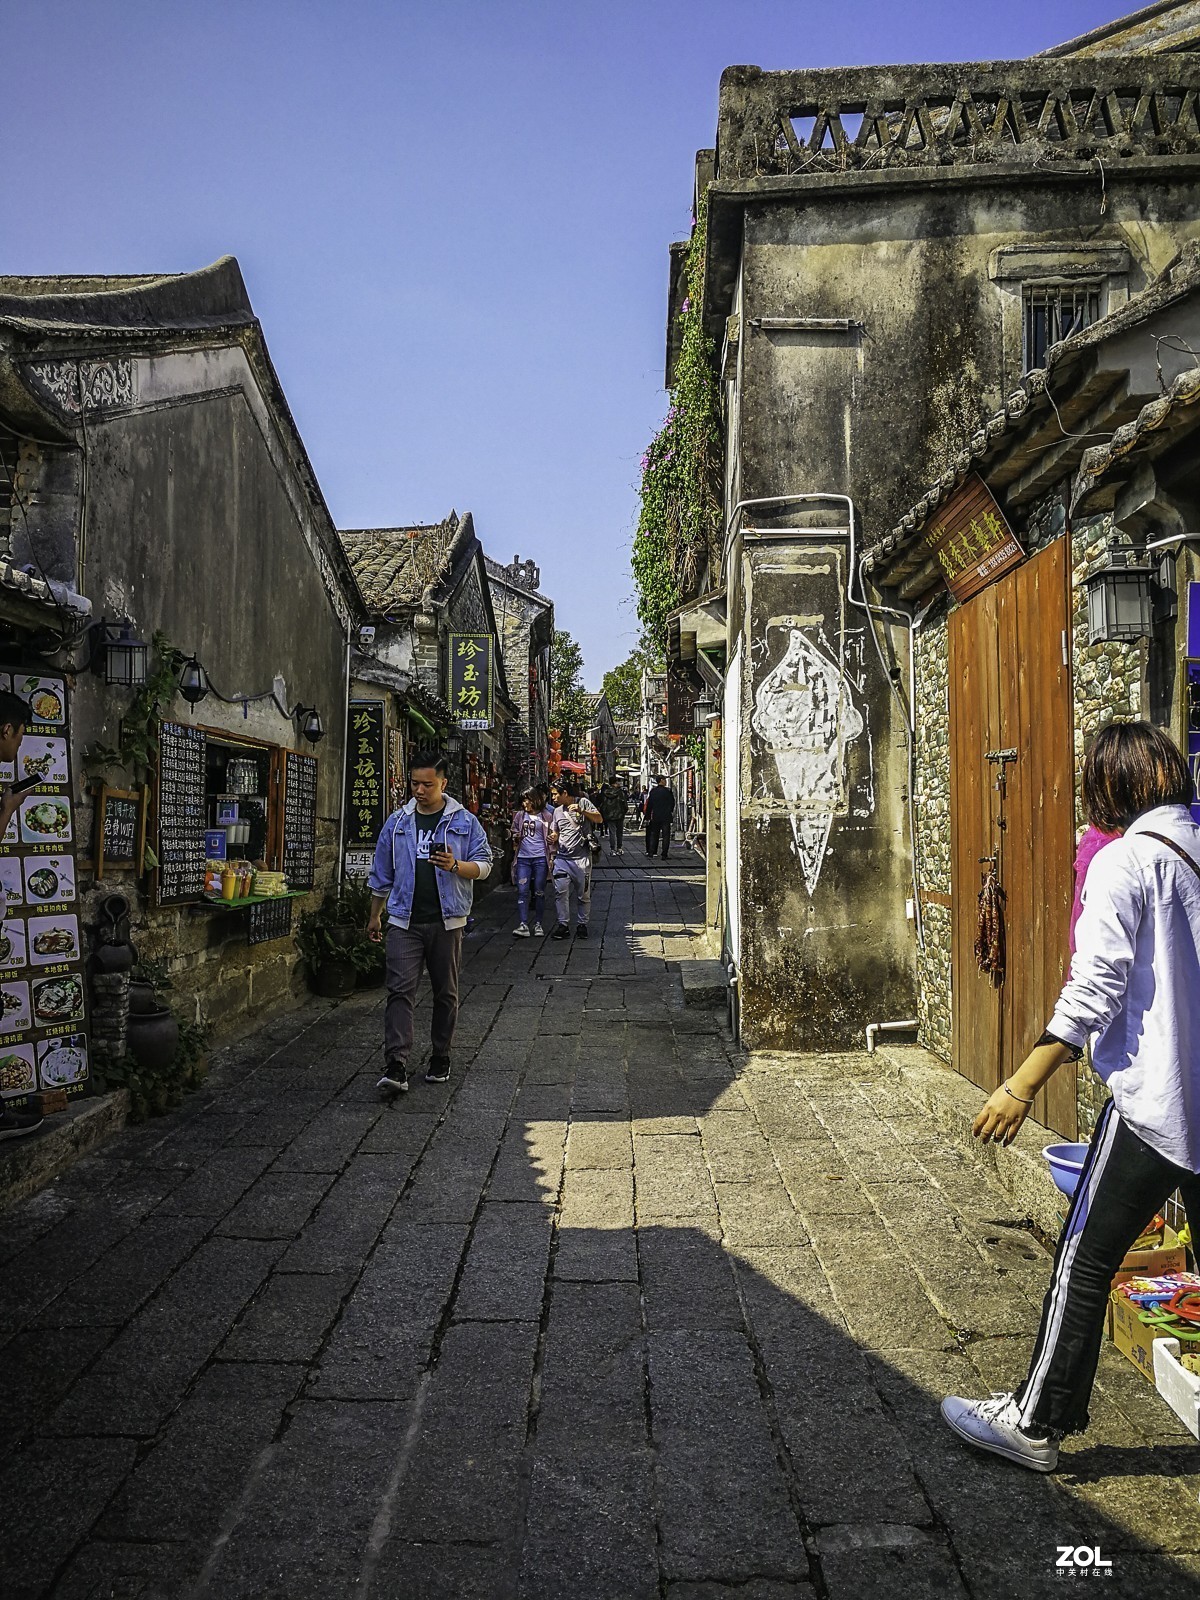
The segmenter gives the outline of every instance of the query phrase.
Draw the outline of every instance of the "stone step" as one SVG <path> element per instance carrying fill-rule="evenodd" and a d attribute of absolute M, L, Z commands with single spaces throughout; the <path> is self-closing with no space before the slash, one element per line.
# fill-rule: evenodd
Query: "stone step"
<path fill-rule="evenodd" d="M 724 967 L 720 961 L 715 959 L 702 959 L 683 962 L 681 969 L 684 997 L 686 1004 L 714 1004 L 724 1002 L 728 992 L 728 978 Z"/>

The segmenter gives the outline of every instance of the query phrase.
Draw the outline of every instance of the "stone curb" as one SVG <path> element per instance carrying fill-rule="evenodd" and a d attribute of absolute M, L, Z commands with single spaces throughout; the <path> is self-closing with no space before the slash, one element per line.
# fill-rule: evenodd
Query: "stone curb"
<path fill-rule="evenodd" d="M 38 1191 L 82 1156 L 93 1150 L 125 1125 L 129 1109 L 129 1091 L 119 1090 L 99 1097 L 76 1100 L 66 1112 L 49 1117 L 41 1130 L 25 1138 L 0 1144 L 0 1213 Z"/>
<path fill-rule="evenodd" d="M 682 983 L 685 1003 L 692 1005 L 724 1003 L 728 998 L 729 982 L 727 974 L 719 959 L 700 959 L 682 963 L 681 971 Z"/>
<path fill-rule="evenodd" d="M 920 1047 L 880 1045 L 875 1056 L 931 1115 L 935 1126 L 1002 1184 L 1019 1210 L 1051 1240 L 1057 1239 L 1062 1223 L 1062 1196 L 1053 1181 L 1041 1152 L 1045 1145 L 1060 1142 L 1060 1137 L 1029 1117 L 1011 1147 L 985 1145 L 971 1137 L 971 1125 L 986 1097 L 982 1090 L 962 1077 L 937 1056 Z"/>

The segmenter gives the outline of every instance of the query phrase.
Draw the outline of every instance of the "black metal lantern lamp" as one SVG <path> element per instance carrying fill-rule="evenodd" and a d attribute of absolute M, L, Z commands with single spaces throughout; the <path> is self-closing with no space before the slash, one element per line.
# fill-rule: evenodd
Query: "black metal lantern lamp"
<path fill-rule="evenodd" d="M 298 705 L 294 714 L 299 724 L 302 735 L 314 747 L 324 735 L 323 721 L 317 708 Z"/>
<path fill-rule="evenodd" d="M 127 618 L 114 624 L 102 619 L 98 626 L 100 639 L 92 646 L 91 663 L 93 670 L 101 671 L 101 664 L 106 685 L 137 688 L 146 685 L 148 673 L 148 645 L 136 636 L 131 622 Z"/>
<path fill-rule="evenodd" d="M 190 705 L 194 706 L 204 699 L 210 691 L 210 685 L 204 668 L 194 654 L 181 667 L 179 681 L 179 693 Z"/>
<path fill-rule="evenodd" d="M 1111 545 L 1103 565 L 1095 570 L 1085 581 L 1087 597 L 1089 644 L 1118 641 L 1131 641 L 1150 636 L 1153 629 L 1153 601 L 1151 568 L 1137 551 L 1125 546 Z"/>

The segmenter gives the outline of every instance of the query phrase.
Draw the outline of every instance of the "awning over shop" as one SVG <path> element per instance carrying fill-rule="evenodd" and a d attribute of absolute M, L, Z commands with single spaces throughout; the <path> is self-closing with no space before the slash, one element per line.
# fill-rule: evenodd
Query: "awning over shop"
<path fill-rule="evenodd" d="M 560 763 L 562 770 L 577 775 L 586 775 L 588 770 L 584 764 L 563 759 Z"/>

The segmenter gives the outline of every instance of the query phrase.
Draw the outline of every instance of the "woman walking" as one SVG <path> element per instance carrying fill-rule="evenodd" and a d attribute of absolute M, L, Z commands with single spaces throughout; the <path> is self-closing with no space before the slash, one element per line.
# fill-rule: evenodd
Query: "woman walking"
<path fill-rule="evenodd" d="M 1094 1068 L 1112 1093 L 1096 1127 L 1058 1247 L 1028 1375 L 1016 1391 L 979 1401 L 953 1396 L 942 1403 L 944 1421 L 966 1442 L 1041 1472 L 1055 1469 L 1061 1437 L 1085 1430 L 1112 1278 L 1140 1232 L 1178 1187 L 1195 1237 L 1200 1234 L 1200 833 L 1189 810 L 1195 792 L 1185 759 L 1167 735 L 1144 722 L 1108 726 L 1097 737 L 1084 763 L 1082 794 L 1090 824 L 1102 833 L 1121 835 L 1090 861 L 1071 971 L 1045 1033 L 1019 1069 L 989 1099 L 972 1127 L 976 1137 L 1010 1145 L 1039 1091 L 1062 1064 L 1078 1059 L 1090 1036 Z"/>
<path fill-rule="evenodd" d="M 544 810 L 544 795 L 539 789 L 530 787 L 522 794 L 522 809 L 514 814 L 512 821 L 512 838 L 514 849 L 514 870 L 518 901 L 518 923 L 514 930 L 515 937 L 530 937 L 529 906 L 532 891 L 534 922 L 533 933 L 539 937 L 544 933 L 543 922 L 545 887 L 550 858 L 550 828 Z"/>

